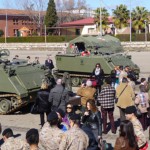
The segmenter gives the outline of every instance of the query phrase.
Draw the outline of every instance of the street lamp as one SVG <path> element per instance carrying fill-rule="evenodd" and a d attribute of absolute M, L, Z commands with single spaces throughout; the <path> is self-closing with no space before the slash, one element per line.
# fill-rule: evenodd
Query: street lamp
<path fill-rule="evenodd" d="M 144 20 L 145 26 L 145 44 L 147 41 L 147 22 L 148 21 Z"/>

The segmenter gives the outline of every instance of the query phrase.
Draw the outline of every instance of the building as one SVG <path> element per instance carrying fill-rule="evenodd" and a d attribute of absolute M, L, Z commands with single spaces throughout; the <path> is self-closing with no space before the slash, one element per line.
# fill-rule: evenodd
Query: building
<path fill-rule="evenodd" d="M 98 31 L 97 26 L 94 20 L 94 18 L 90 17 L 88 18 L 87 18 L 75 21 L 64 23 L 60 25 L 61 33 L 63 35 L 79 35 L 94 34 L 99 34 L 99 29 Z M 108 29 L 104 32 L 111 33 L 112 33 L 113 21 L 112 17 L 109 17 L 108 20 Z"/>
<path fill-rule="evenodd" d="M 6 9 L 0 9 L 0 29 L 3 30 L 4 34 L 4 36 L 6 35 L 7 37 L 20 36 L 30 36 L 34 34 L 37 34 L 39 29 L 38 28 L 37 22 L 33 19 L 32 15 L 29 11 L 23 10 Z M 36 13 L 38 16 L 37 12 L 33 12 Z M 41 21 L 43 21 L 42 18 Z"/>

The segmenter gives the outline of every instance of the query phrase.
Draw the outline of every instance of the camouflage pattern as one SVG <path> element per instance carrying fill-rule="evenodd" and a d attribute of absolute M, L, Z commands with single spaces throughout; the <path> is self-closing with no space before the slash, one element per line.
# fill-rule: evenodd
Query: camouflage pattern
<path fill-rule="evenodd" d="M 83 131 L 79 128 L 78 127 L 74 127 L 72 128 L 68 131 L 64 133 L 61 143 L 60 142 L 59 150 L 86 150 L 89 144 L 89 139 L 85 132 Z"/>
<path fill-rule="evenodd" d="M 43 127 L 41 131 L 40 132 L 40 144 L 42 148 L 43 146 L 44 150 L 58 150 L 59 148 L 60 143 L 62 138 L 63 131 L 62 131 L 57 127 L 55 126 L 51 127 L 48 122 L 46 122 Z"/>
<path fill-rule="evenodd" d="M 12 137 L 11 137 L 7 139 L 1 147 L 0 149 L 3 150 L 29 150 L 29 145 L 24 141 L 20 139 Z"/>

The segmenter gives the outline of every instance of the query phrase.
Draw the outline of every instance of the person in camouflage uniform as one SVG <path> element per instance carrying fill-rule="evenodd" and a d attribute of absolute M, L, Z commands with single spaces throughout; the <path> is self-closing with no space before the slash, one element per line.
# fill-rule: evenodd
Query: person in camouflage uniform
<path fill-rule="evenodd" d="M 29 150 L 29 148 L 28 144 L 24 141 L 20 139 L 16 138 L 13 137 L 13 131 L 9 128 L 8 128 L 4 130 L 2 134 L 3 135 L 4 145 L 3 143 L 0 149 L 3 150 Z"/>
<path fill-rule="evenodd" d="M 0 122 L 0 134 L 2 130 L 1 124 Z"/>
<path fill-rule="evenodd" d="M 71 129 L 64 133 L 63 138 L 62 136 L 62 140 L 59 146 L 59 150 L 86 150 L 89 144 L 89 139 L 85 132 L 81 129 L 79 128 L 80 120 L 80 115 L 76 114 L 73 114 L 70 118 L 70 123 Z"/>
<path fill-rule="evenodd" d="M 45 150 L 57 150 L 59 149 L 59 145 L 62 138 L 63 131 L 60 130 L 57 126 L 57 125 L 59 121 L 58 116 L 56 112 L 51 112 L 48 116 L 48 122 L 46 122 L 42 128 L 42 131 L 41 129 L 39 136 L 40 134 L 40 144 L 44 149 Z"/>

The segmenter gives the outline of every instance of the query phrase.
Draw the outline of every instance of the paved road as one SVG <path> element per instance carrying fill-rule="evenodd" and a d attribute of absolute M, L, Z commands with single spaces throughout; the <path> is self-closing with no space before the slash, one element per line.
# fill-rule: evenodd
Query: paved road
<path fill-rule="evenodd" d="M 39 115 L 34 115 L 27 113 L 28 114 L 23 114 L 5 115 L 6 116 L 0 115 L 0 121 L 2 125 L 3 129 L 7 127 L 9 127 L 13 129 L 15 134 L 21 134 L 21 138 L 25 138 L 25 134 L 28 129 L 32 128 L 36 128 L 40 130 L 40 124 L 39 126 L 40 120 Z M 132 58 L 135 63 L 140 67 L 142 74 L 139 76 L 144 77 L 148 77 L 149 74 L 146 72 L 150 72 L 149 66 L 150 62 L 150 52 L 131 52 L 128 54 L 132 55 Z M 25 58 L 29 55 L 31 56 L 31 60 L 33 60 L 35 56 L 39 56 L 40 58 L 41 63 L 44 63 L 44 61 L 46 58 L 47 54 L 52 54 L 52 58 L 54 61 L 55 63 L 54 57 L 57 52 L 49 51 L 34 51 L 28 50 L 24 51 L 12 50 L 10 54 L 10 59 L 12 59 L 16 54 L 20 56 L 20 58 Z M 106 141 L 113 144 L 114 145 L 115 140 L 119 133 L 118 133 L 115 135 L 110 132 L 108 134 L 104 136 L 104 139 L 108 140 Z M 115 110 L 115 118 L 117 124 L 117 120 L 119 117 L 119 112 L 117 107 Z M 147 137 L 148 139 L 148 131 L 146 131 L 145 134 Z M 73 90 L 77 90 L 76 88 Z"/>

